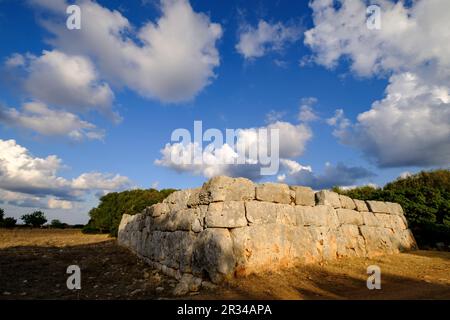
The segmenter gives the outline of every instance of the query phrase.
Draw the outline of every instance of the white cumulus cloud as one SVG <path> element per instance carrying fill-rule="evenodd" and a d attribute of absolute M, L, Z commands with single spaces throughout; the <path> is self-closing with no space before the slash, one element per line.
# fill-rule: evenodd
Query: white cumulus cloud
<path fill-rule="evenodd" d="M 366 25 L 366 2 L 361 0 L 340 0 L 338 5 L 332 0 L 315 0 L 310 3 L 313 13 L 314 27 L 305 32 L 305 44 L 312 48 L 314 61 L 328 68 L 333 68 L 344 58 L 349 61 L 351 70 L 358 75 L 366 77 L 374 76 L 389 77 L 389 83 L 385 91 L 385 97 L 372 103 L 371 109 L 358 115 L 355 124 L 346 118 L 342 109 L 326 122 L 336 128 L 334 133 L 342 142 L 356 147 L 381 167 L 418 166 L 428 166 L 445 165 L 450 162 L 450 24 L 450 2 L 445 0 L 414 1 L 406 5 L 404 1 L 396 1 L 380 0 L 375 2 L 381 6 L 381 30 L 369 30 Z"/>
<path fill-rule="evenodd" d="M 253 128 L 237 129 L 236 142 L 229 144 L 225 142 L 221 145 L 214 148 L 206 148 L 207 142 L 202 147 L 196 142 L 184 142 L 168 143 L 161 151 L 162 157 L 154 162 L 158 165 L 170 168 L 178 172 L 187 172 L 198 175 L 202 175 L 209 178 L 217 175 L 242 176 L 257 180 L 261 178 L 261 167 L 268 167 L 260 161 L 257 155 L 250 154 L 248 150 L 260 150 L 262 154 L 270 155 L 270 145 L 259 135 L 260 129 L 267 130 L 268 134 L 274 130 L 278 130 L 279 136 L 278 158 L 276 160 L 300 156 L 304 152 L 305 146 L 312 137 L 311 129 L 306 124 L 293 124 L 288 122 L 276 121 L 263 127 Z M 246 150 L 245 160 L 243 164 L 239 162 L 239 150 Z M 183 157 L 184 161 L 174 161 L 174 155 Z"/>
<path fill-rule="evenodd" d="M 48 1 L 34 0 L 34 4 L 53 13 L 57 17 L 43 20 L 43 25 L 54 36 L 49 42 L 58 50 L 71 55 L 80 55 L 89 57 L 97 66 L 103 79 L 117 86 L 125 86 L 145 97 L 155 98 L 165 102 L 179 102 L 192 99 L 215 78 L 214 69 L 221 63 L 216 44 L 223 32 L 220 24 L 212 23 L 207 15 L 195 12 L 187 0 L 162 0 L 160 4 L 161 16 L 155 21 L 148 21 L 140 28 L 132 25 L 129 20 L 116 10 L 110 10 L 93 1 L 88 0 L 76 2 L 81 7 L 82 17 L 81 31 L 73 32 L 67 29 L 65 25 L 58 22 L 57 18 L 66 13 L 54 10 L 54 6 L 49 6 Z"/>
<path fill-rule="evenodd" d="M 276 23 L 270 23 L 260 19 L 256 28 L 248 24 L 241 26 L 239 37 L 239 41 L 236 46 L 236 50 L 246 59 L 249 59 L 261 57 L 270 52 L 279 51 L 283 49 L 287 44 L 297 42 L 301 36 L 301 29 L 297 26 L 286 25 L 280 22 Z"/>
<path fill-rule="evenodd" d="M 44 158 L 36 157 L 31 154 L 29 150 L 20 145 L 14 140 L 0 140 L 0 190 L 3 200 L 13 205 L 38 207 L 47 208 L 57 208 L 69 209 L 71 203 L 75 201 L 79 201 L 84 197 L 95 192 L 102 191 L 116 191 L 130 186 L 130 180 L 124 176 L 93 172 L 81 174 L 78 178 L 70 179 L 59 176 L 58 173 L 62 167 L 62 160 L 55 155 L 51 155 Z"/>
<path fill-rule="evenodd" d="M 104 137 L 104 131 L 99 129 L 93 124 L 80 119 L 77 115 L 61 110 L 53 110 L 43 103 L 34 102 L 24 103 L 20 111 L 14 108 L 0 108 L 0 122 L 6 126 L 10 126 L 28 129 L 45 136 L 65 136 L 72 140 L 78 141 L 86 139 L 92 140 L 93 139 L 102 140 Z"/>

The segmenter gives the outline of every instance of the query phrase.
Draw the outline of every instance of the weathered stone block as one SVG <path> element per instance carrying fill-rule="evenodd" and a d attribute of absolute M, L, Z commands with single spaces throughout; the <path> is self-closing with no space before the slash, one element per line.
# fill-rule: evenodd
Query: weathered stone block
<path fill-rule="evenodd" d="M 381 213 L 375 213 L 375 217 L 376 216 L 380 226 L 383 227 L 387 228 L 403 230 L 407 229 L 407 226 L 401 216 Z"/>
<path fill-rule="evenodd" d="M 356 210 L 361 212 L 365 212 L 369 211 L 369 209 L 365 201 L 356 199 L 353 199 L 354 202 L 356 206 Z"/>
<path fill-rule="evenodd" d="M 168 203 L 157 203 L 148 208 L 147 213 L 153 217 L 157 217 L 170 213 L 170 208 Z"/>
<path fill-rule="evenodd" d="M 347 224 L 357 225 L 362 225 L 364 224 L 363 217 L 361 213 L 357 211 L 348 209 L 336 209 L 336 211 L 338 218 L 340 224 Z"/>
<path fill-rule="evenodd" d="M 234 247 L 234 254 L 236 258 L 236 275 L 246 275 L 264 270 L 270 270 L 291 265 L 296 261 L 309 262 L 317 261 L 317 255 L 314 255 L 316 243 L 307 227 L 295 227 L 276 224 L 255 225 L 257 224 L 248 227 L 232 229 L 231 231 Z"/>
<path fill-rule="evenodd" d="M 327 190 L 323 190 L 315 193 L 316 200 L 316 204 L 321 205 L 327 205 L 336 208 L 340 208 L 341 206 L 339 195 L 337 193 Z"/>
<path fill-rule="evenodd" d="M 337 231 L 337 257 L 346 257 L 357 256 L 362 257 L 366 256 L 366 250 L 365 239 L 361 236 L 358 227 L 359 226 L 347 224 L 341 226 Z"/>
<path fill-rule="evenodd" d="M 173 204 L 177 204 L 176 208 L 178 209 L 182 209 L 187 207 L 187 204 L 192 190 L 190 189 L 185 189 L 187 190 L 182 190 L 176 191 L 172 193 L 163 200 L 164 203 Z"/>
<path fill-rule="evenodd" d="M 304 206 L 294 206 L 283 204 L 276 204 L 278 209 L 276 222 L 280 224 L 291 226 L 304 226 L 303 210 L 302 207 Z"/>
<path fill-rule="evenodd" d="M 208 204 L 212 202 L 229 201 L 240 201 L 255 200 L 255 186 L 253 182 L 244 178 L 234 178 L 223 176 L 218 176 L 211 179 L 204 184 L 199 194 L 199 198 L 200 204 Z"/>
<path fill-rule="evenodd" d="M 404 215 L 403 209 L 400 204 L 396 203 L 389 202 L 385 202 L 386 205 L 388 209 L 388 213 L 395 215 Z"/>
<path fill-rule="evenodd" d="M 256 186 L 256 200 L 278 203 L 290 204 L 291 200 L 289 187 L 285 184 L 275 183 L 265 183 Z"/>
<path fill-rule="evenodd" d="M 366 202 L 371 212 L 378 213 L 389 213 L 389 209 L 385 202 L 379 201 L 368 201 Z"/>
<path fill-rule="evenodd" d="M 366 249 L 368 257 L 372 257 L 385 254 L 391 254 L 400 251 L 393 245 L 392 240 L 393 231 L 390 229 L 381 227 L 363 226 L 359 226 L 361 233 L 365 240 Z"/>
<path fill-rule="evenodd" d="M 187 201 L 187 207 L 195 207 L 201 204 L 200 197 L 200 195 L 202 188 L 194 188 L 196 189 L 191 189 L 191 191 L 189 197 Z"/>
<path fill-rule="evenodd" d="M 151 225 L 149 227 L 150 230 L 167 231 L 177 231 L 175 230 L 200 232 L 204 227 L 204 213 L 198 208 L 186 208 L 153 218 Z"/>
<path fill-rule="evenodd" d="M 313 249 L 312 253 L 316 260 L 320 261 L 321 260 L 329 260 L 336 259 L 337 255 L 337 235 L 335 230 L 328 227 L 308 227 L 315 243 L 315 247 Z"/>
<path fill-rule="evenodd" d="M 244 202 L 240 201 L 226 201 L 224 202 L 215 202 L 210 204 L 207 211 L 205 220 L 207 228 L 233 228 L 247 226 L 247 220 L 245 214 L 245 209 Z"/>
<path fill-rule="evenodd" d="M 303 218 L 303 222 L 305 226 L 323 226 L 334 227 L 337 223 L 333 220 L 336 216 L 335 210 L 332 207 L 324 205 L 318 205 L 313 207 L 301 206 L 296 206 L 296 210 L 302 213 Z"/>
<path fill-rule="evenodd" d="M 377 218 L 373 212 L 361 212 L 363 218 L 364 224 L 364 225 L 369 226 L 380 226 L 380 223 Z"/>
<path fill-rule="evenodd" d="M 343 195 L 339 195 L 340 203 L 342 208 L 347 209 L 353 210 L 357 207 L 356 206 L 354 202 L 350 197 Z"/>
<path fill-rule="evenodd" d="M 235 269 L 236 261 L 233 249 L 233 242 L 230 233 L 227 229 L 217 228 L 209 228 L 200 233 L 197 239 L 193 253 L 192 271 L 194 275 L 202 276 L 205 271 L 209 276 L 212 282 L 218 283 L 233 275 Z"/>
<path fill-rule="evenodd" d="M 301 215 L 296 212 L 293 206 L 286 204 L 272 203 L 268 202 L 256 201 L 245 202 L 247 221 L 248 219 L 249 224 L 261 224 L 277 223 L 285 224 L 296 225 L 300 222 L 300 226 L 302 220 Z"/>
<path fill-rule="evenodd" d="M 314 192 L 310 187 L 298 186 L 290 186 L 291 190 L 294 191 L 295 195 L 295 205 L 314 206 L 315 204 L 315 196 Z"/>

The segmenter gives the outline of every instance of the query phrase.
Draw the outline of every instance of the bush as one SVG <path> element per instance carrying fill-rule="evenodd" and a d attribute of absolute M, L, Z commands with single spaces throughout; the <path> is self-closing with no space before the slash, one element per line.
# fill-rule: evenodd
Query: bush
<path fill-rule="evenodd" d="M 89 234 L 96 234 L 105 233 L 103 232 L 102 232 L 98 229 L 92 226 L 92 225 L 88 223 L 88 224 L 83 227 L 82 229 L 82 233 Z"/>
<path fill-rule="evenodd" d="M 383 188 L 361 187 L 349 190 L 344 190 L 337 188 L 333 188 L 336 192 L 347 195 L 355 199 L 388 201 L 400 203 L 405 211 L 405 215 L 409 223 L 419 245 L 435 245 L 436 242 L 450 243 L 450 170 L 436 170 L 432 171 L 424 171 L 405 178 L 400 178 L 387 184 Z"/>
<path fill-rule="evenodd" d="M 47 222 L 47 220 L 44 213 L 41 211 L 35 211 L 35 212 L 21 216 L 21 218 L 27 226 L 37 227 L 41 227 L 43 225 Z"/>
<path fill-rule="evenodd" d="M 69 226 L 65 223 L 62 223 L 60 220 L 56 219 L 55 219 L 50 222 L 50 226 L 51 228 L 60 229 L 64 229 Z"/>
<path fill-rule="evenodd" d="M 11 217 L 6 217 L 8 218 L 4 218 L 0 223 L 0 226 L 6 228 L 12 228 L 16 226 L 16 224 L 17 220 Z"/>
<path fill-rule="evenodd" d="M 131 214 L 131 215 L 142 212 L 144 208 L 161 201 L 175 190 L 171 189 L 165 189 L 160 191 L 153 189 L 143 190 L 138 189 L 126 191 L 109 193 L 100 198 L 100 204 L 95 208 L 91 209 L 89 213 L 90 219 L 88 224 L 83 228 L 83 232 L 88 233 L 108 233 L 113 236 L 117 236 L 118 227 L 123 214 Z"/>

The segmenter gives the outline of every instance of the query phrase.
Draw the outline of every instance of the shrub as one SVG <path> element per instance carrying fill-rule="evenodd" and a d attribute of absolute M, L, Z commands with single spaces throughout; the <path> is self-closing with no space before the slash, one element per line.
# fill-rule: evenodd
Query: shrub
<path fill-rule="evenodd" d="M 47 220 L 44 213 L 41 211 L 35 211 L 35 212 L 21 216 L 21 218 L 27 226 L 37 227 L 41 227 L 43 225 L 47 222 Z"/>
<path fill-rule="evenodd" d="M 82 228 L 82 232 L 86 234 L 95 234 L 104 233 L 102 232 L 98 229 L 94 227 L 90 224 L 89 223 Z"/>

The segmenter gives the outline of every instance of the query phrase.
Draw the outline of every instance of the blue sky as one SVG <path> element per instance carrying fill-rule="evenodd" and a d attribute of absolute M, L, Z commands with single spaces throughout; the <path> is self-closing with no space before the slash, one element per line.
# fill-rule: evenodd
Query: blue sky
<path fill-rule="evenodd" d="M 450 159 L 450 117 L 449 104 L 450 54 L 449 11 L 441 8 L 450 5 L 445 1 L 419 1 L 415 4 L 387 1 L 371 1 L 381 7 L 381 28 L 374 30 L 367 28 L 366 1 L 283 1 L 208 1 L 204 0 L 90 1 L 2 0 L 0 4 L 1 73 L 0 102 L 0 200 L 8 215 L 17 217 L 34 209 L 44 209 L 49 217 L 73 223 L 86 223 L 88 210 L 97 203 L 98 196 L 107 192 L 135 187 L 184 188 L 199 186 L 214 173 L 246 176 L 248 170 L 219 166 L 213 168 L 186 166 L 180 168 L 167 161 L 160 152 L 165 146 L 172 149 L 171 134 L 177 128 L 193 129 L 194 121 L 201 120 L 204 128 L 249 130 L 264 127 L 279 127 L 289 138 L 281 140 L 283 162 L 277 175 L 260 177 L 248 172 L 248 176 L 259 181 L 276 181 L 325 188 L 335 185 L 352 186 L 371 183 L 381 186 L 405 173 L 437 167 L 448 167 Z M 81 7 L 81 30 L 67 30 L 65 8 L 74 2 Z"/>

